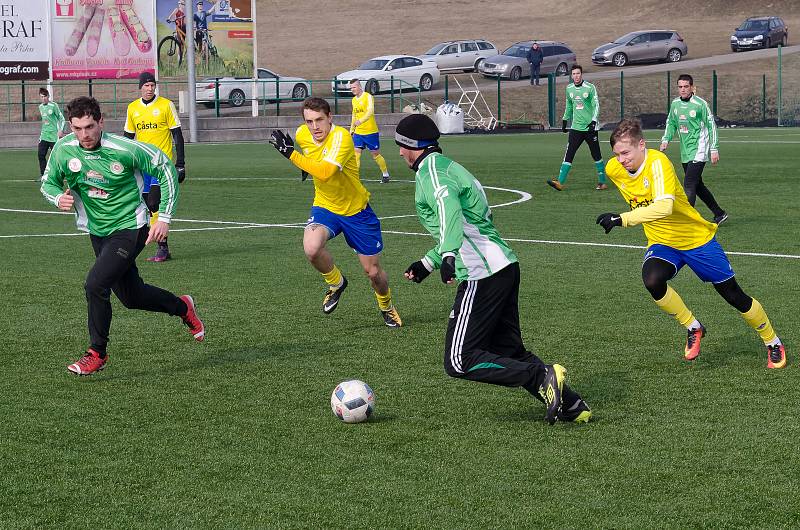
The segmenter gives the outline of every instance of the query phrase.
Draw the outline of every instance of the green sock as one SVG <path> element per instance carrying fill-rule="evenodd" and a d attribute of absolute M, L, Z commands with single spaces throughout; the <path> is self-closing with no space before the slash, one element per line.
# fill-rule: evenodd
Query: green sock
<path fill-rule="evenodd" d="M 604 170 L 604 164 L 602 159 L 600 160 L 595 162 L 595 164 L 598 176 L 598 182 L 601 183 L 606 183 L 606 176 Z"/>
<path fill-rule="evenodd" d="M 567 162 L 562 162 L 562 164 L 560 170 L 558 179 L 559 183 L 563 184 L 566 180 L 568 174 L 571 169 L 571 163 Z"/>

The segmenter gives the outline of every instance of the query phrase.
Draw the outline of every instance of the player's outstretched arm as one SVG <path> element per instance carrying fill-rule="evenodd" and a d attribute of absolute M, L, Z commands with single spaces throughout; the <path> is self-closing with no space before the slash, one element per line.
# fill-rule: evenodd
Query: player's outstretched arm
<path fill-rule="evenodd" d="M 289 135 L 279 130 L 274 130 L 268 142 L 283 156 L 292 162 L 295 166 L 319 179 L 323 181 L 330 179 L 339 169 L 338 165 L 325 161 L 315 161 L 305 156 L 295 149 L 293 140 Z"/>

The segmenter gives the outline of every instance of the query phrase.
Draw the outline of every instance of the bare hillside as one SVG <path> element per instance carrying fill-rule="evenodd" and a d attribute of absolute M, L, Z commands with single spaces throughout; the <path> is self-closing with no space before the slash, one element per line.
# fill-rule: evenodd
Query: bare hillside
<path fill-rule="evenodd" d="M 538 0 L 509 0 L 492 3 L 469 0 L 401 0 L 394 2 L 339 0 L 328 2 L 297 0 L 291 3 L 257 0 L 258 18 L 258 63 L 289 75 L 299 75 L 312 79 L 330 78 L 341 71 L 355 67 L 366 58 L 387 53 L 422 53 L 435 43 L 451 39 L 483 37 L 503 48 L 517 41 L 533 38 L 561 40 L 572 46 L 582 64 L 591 70 L 590 54 L 595 47 L 627 32 L 640 29 L 670 28 L 680 32 L 688 43 L 690 57 L 694 58 L 730 52 L 729 37 L 733 29 L 747 16 L 774 14 L 783 17 L 790 29 L 790 43 L 800 42 L 800 0 L 768 0 L 755 9 L 753 1 L 737 0 L 712 0 L 705 2 L 666 2 L 659 0 L 600 0 L 579 5 L 575 3 Z"/>

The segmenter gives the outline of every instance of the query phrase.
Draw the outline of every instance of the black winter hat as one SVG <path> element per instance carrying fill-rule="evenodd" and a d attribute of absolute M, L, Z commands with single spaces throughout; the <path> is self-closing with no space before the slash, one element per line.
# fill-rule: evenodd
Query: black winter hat
<path fill-rule="evenodd" d="M 434 121 L 429 117 L 423 114 L 412 114 L 403 118 L 396 127 L 395 140 L 398 145 L 406 148 L 420 150 L 430 146 L 438 145 L 438 140 L 440 136 L 440 132 Z"/>
<path fill-rule="evenodd" d="M 149 82 L 155 83 L 156 81 L 155 77 L 153 73 L 148 71 L 144 71 L 140 73 L 138 80 L 138 85 L 141 90 L 143 85 Z"/>

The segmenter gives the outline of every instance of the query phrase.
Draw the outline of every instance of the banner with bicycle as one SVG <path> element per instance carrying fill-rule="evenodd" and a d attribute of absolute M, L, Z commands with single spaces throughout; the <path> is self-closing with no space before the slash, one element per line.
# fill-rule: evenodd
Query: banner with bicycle
<path fill-rule="evenodd" d="M 196 73 L 198 77 L 252 77 L 254 70 L 255 33 L 255 10 L 253 0 L 156 0 L 157 33 L 158 37 L 157 55 L 160 75 L 164 77 L 183 76 L 187 74 L 186 53 L 187 42 L 194 46 Z M 189 11 L 186 2 L 193 2 L 192 7 L 195 34 L 191 39 L 186 36 L 186 15 Z"/>
<path fill-rule="evenodd" d="M 52 75 L 53 80 L 81 79 L 112 79 L 135 78 L 144 70 L 155 72 L 156 62 L 154 0 L 50 0 Z"/>

